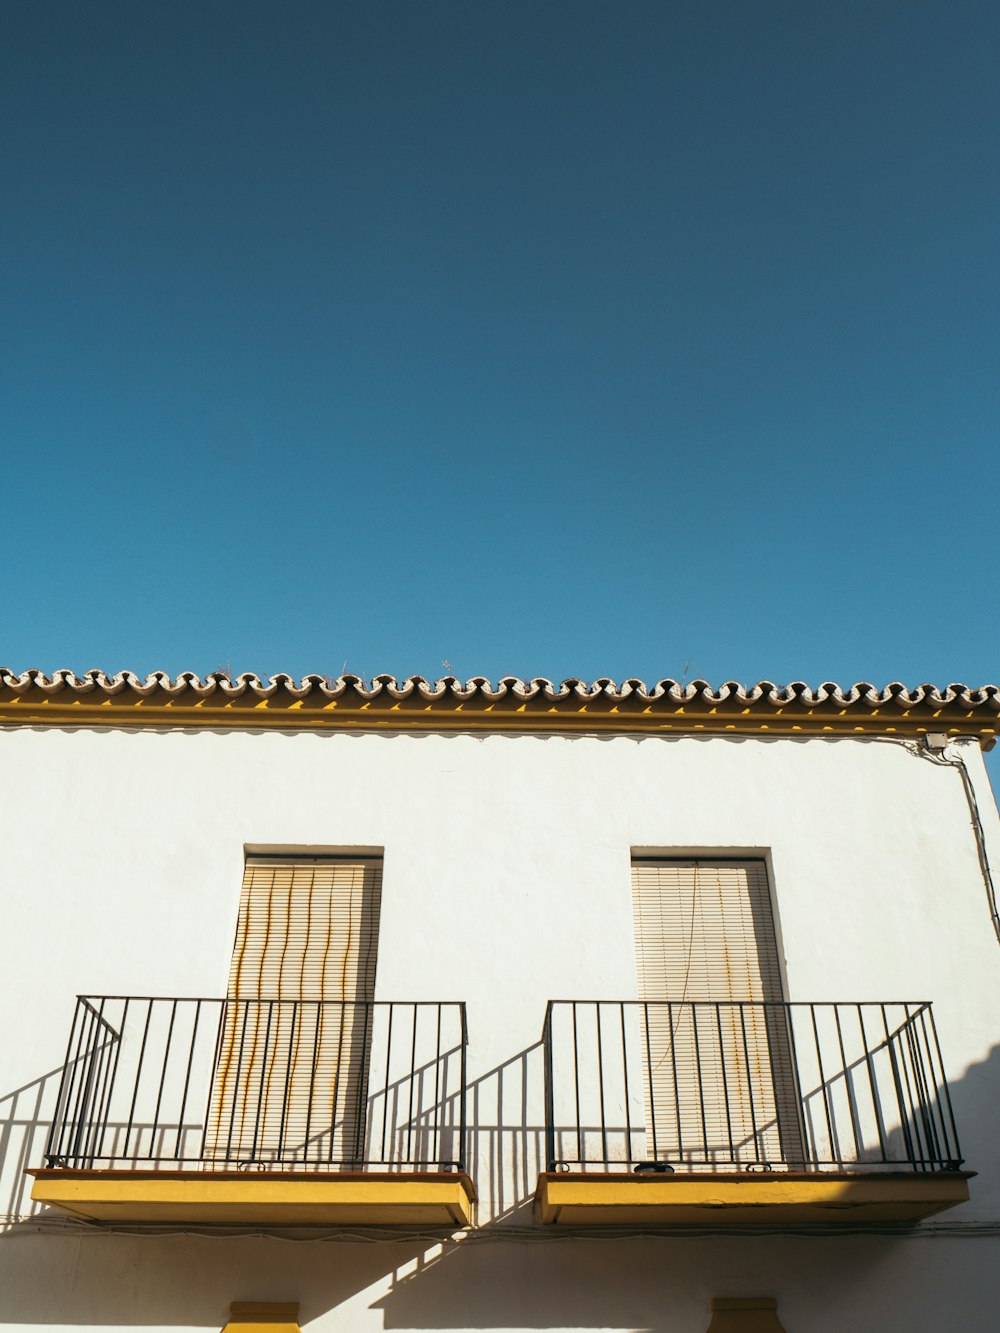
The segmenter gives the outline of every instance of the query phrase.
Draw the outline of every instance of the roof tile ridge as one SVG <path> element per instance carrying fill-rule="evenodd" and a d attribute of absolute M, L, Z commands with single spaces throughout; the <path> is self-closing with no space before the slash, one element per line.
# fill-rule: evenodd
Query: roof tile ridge
<path fill-rule="evenodd" d="M 507 691 L 503 684 L 494 687 L 490 678 L 485 676 L 474 676 L 465 681 L 461 698 L 469 698 L 478 696 L 489 702 L 495 702 L 505 697 Z"/>
<path fill-rule="evenodd" d="M 702 678 L 697 678 L 689 682 L 679 682 L 677 692 L 680 697 L 680 701 L 687 703 L 699 700 L 712 700 L 713 694 L 711 683 Z"/>
<path fill-rule="evenodd" d="M 941 698 L 941 702 L 950 701 L 953 690 L 962 701 L 972 706 L 976 706 L 984 704 L 990 705 L 1000 711 L 1000 685 L 988 684 L 978 687 L 967 687 L 963 685 L 955 684 L 948 687 L 948 699 Z"/>
<path fill-rule="evenodd" d="M 607 676 L 590 681 L 568 676 L 557 683 L 546 677 L 503 676 L 494 684 L 487 676 L 473 676 L 464 681 L 451 674 L 432 680 L 418 674 L 400 679 L 388 674 L 377 675 L 369 682 L 349 672 L 337 677 L 313 673 L 298 679 L 281 672 L 269 678 L 246 672 L 234 677 L 224 671 L 209 672 L 203 679 L 194 671 L 181 671 L 173 678 L 165 671 L 154 671 L 143 678 L 130 671 L 107 672 L 94 668 L 79 675 L 63 667 L 48 674 L 35 667 L 19 672 L 0 666 L 0 688 L 15 695 L 37 690 L 50 696 L 64 691 L 80 696 L 98 691 L 111 696 L 127 691 L 143 697 L 159 694 L 174 697 L 189 691 L 202 699 L 219 692 L 232 699 L 248 693 L 265 700 L 280 691 L 300 699 L 314 692 L 333 699 L 351 692 L 366 702 L 385 694 L 395 700 L 406 700 L 416 694 L 430 702 L 449 697 L 463 702 L 476 697 L 492 703 L 513 696 L 522 701 L 543 698 L 550 701 L 607 699 L 618 703 L 633 696 L 646 702 L 666 698 L 677 705 L 699 702 L 712 705 L 734 700 L 745 706 L 764 702 L 776 708 L 799 702 L 808 706 L 831 703 L 839 707 L 859 706 L 873 710 L 889 706 L 905 709 L 920 704 L 939 707 L 950 705 L 1000 712 L 1000 684 L 971 687 L 957 681 L 941 687 L 926 682 L 909 687 L 897 680 L 880 687 L 864 680 L 847 687 L 826 680 L 814 688 L 798 679 L 781 686 L 765 679 L 749 686 L 730 679 L 715 687 L 702 678 L 681 682 L 665 677 L 650 685 L 635 676 L 618 682 Z"/>

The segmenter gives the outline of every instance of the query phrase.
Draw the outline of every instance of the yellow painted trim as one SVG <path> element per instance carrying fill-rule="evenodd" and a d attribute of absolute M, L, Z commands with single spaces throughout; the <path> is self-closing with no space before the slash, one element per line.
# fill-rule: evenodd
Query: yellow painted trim
<path fill-rule="evenodd" d="M 200 1172 L 162 1172 L 35 1170 L 32 1199 L 81 1217 L 100 1222 L 140 1222 L 291 1226 L 306 1225 L 416 1225 L 462 1227 L 470 1225 L 475 1194 L 470 1177 L 453 1173 L 373 1175 L 257 1174 Z"/>
<path fill-rule="evenodd" d="M 713 1298 L 710 1303 L 711 1311 L 777 1310 L 777 1302 L 775 1298 L 767 1297 L 754 1297 L 750 1298 Z"/>
<path fill-rule="evenodd" d="M 777 1317 L 777 1301 L 773 1298 L 715 1298 L 709 1303 L 713 1318 L 706 1333 L 785 1333 Z"/>
<path fill-rule="evenodd" d="M 547 1225 L 681 1225 L 742 1226 L 811 1223 L 843 1223 L 858 1220 L 890 1222 L 914 1221 L 968 1200 L 968 1173 L 883 1173 L 867 1175 L 758 1173 L 718 1176 L 696 1174 L 645 1178 L 619 1174 L 597 1175 L 545 1173 L 539 1176 L 536 1200 L 540 1220 Z"/>
<path fill-rule="evenodd" d="M 288 1303 L 233 1302 L 230 1306 L 230 1318 L 221 1333 L 300 1333 L 299 1316 L 299 1306 L 298 1302 Z"/>
<path fill-rule="evenodd" d="M 955 736 L 974 736 L 989 749 L 1000 732 L 1000 720 L 987 721 L 962 707 L 935 710 L 928 706 L 901 710 L 896 716 L 877 709 L 760 705 L 675 705 L 668 701 L 612 703 L 605 699 L 526 702 L 416 698 L 402 701 L 378 698 L 370 701 L 330 700 L 324 697 L 297 699 L 282 690 L 263 700 L 251 694 L 235 699 L 198 699 L 182 704 L 169 697 L 138 696 L 127 690 L 101 699 L 89 692 L 85 701 L 30 690 L 21 695 L 0 690 L 0 725 L 39 727 L 115 727 L 337 731 L 371 730 L 437 732 L 484 730 L 493 732 L 645 735 L 892 736 L 915 738 L 932 731 Z"/>

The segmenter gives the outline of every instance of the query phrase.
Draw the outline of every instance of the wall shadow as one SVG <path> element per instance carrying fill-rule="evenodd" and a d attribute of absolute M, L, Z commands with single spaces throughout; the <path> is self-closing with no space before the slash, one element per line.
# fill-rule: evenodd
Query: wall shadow
<path fill-rule="evenodd" d="M 864 1327 L 880 1301 L 906 1301 L 907 1327 L 925 1333 L 948 1305 L 968 1310 L 969 1293 L 993 1282 L 978 1246 L 921 1242 L 913 1237 L 942 1233 L 975 1216 L 1000 1218 L 994 1117 L 1000 1100 L 1000 1045 L 950 1086 L 967 1166 L 981 1173 L 973 1183 L 973 1202 L 918 1227 L 865 1235 L 830 1232 L 807 1235 L 560 1234 L 533 1229 L 532 1196 L 544 1154 L 542 1049 L 536 1042 L 469 1082 L 469 1158 L 482 1200 L 477 1234 L 458 1238 L 443 1234 L 286 1232 L 276 1235 L 109 1229 L 63 1221 L 29 1203 L 23 1168 L 40 1164 L 62 1070 L 52 1070 L 0 1099 L 0 1176 L 7 1213 L 18 1219 L 0 1239 L 0 1317 L 14 1325 L 220 1328 L 230 1300 L 300 1300 L 303 1324 L 335 1314 L 334 1328 L 437 1329 L 627 1329 L 637 1333 L 703 1333 L 709 1296 L 764 1291 L 777 1296 L 788 1330 Z M 985 1304 L 982 1324 L 966 1323 L 970 1333 L 992 1328 Z"/>
<path fill-rule="evenodd" d="M 31 1178 L 25 1175 L 26 1169 L 43 1165 L 45 1147 L 56 1104 L 63 1071 L 61 1066 L 0 1097 L 0 1237 L 10 1227 L 48 1213 L 48 1209 L 31 1200 Z"/>
<path fill-rule="evenodd" d="M 469 1159 L 479 1196 L 477 1219 L 479 1226 L 530 1225 L 538 1173 L 543 1164 L 545 1135 L 543 1047 L 540 1040 L 468 1083 Z"/>
<path fill-rule="evenodd" d="M 439 1330 L 626 1330 L 630 1333 L 704 1333 L 709 1321 L 708 1304 L 712 1295 L 760 1293 L 782 1295 L 782 1286 L 801 1281 L 797 1271 L 811 1265 L 787 1237 L 684 1237 L 634 1234 L 628 1235 L 546 1237 L 453 1245 L 393 1270 L 389 1291 L 370 1306 L 382 1313 L 384 1329 Z M 830 1287 L 857 1282 L 891 1260 L 893 1240 L 880 1238 L 865 1242 L 843 1240 L 837 1257 L 851 1265 L 833 1264 L 819 1247 L 837 1242 L 815 1241 L 812 1264 L 826 1272 Z M 815 1323 L 787 1327 L 813 1330 Z"/>
<path fill-rule="evenodd" d="M 960 1269 L 955 1260 L 966 1257 L 972 1273 L 982 1271 L 971 1213 L 993 1205 L 990 1215 L 1000 1227 L 999 1154 L 995 1133 L 996 1106 L 1000 1105 L 1000 1044 L 951 1085 L 951 1096 L 967 1169 L 982 1173 L 971 1181 L 972 1202 L 912 1227 L 853 1230 L 846 1225 L 764 1236 L 617 1232 L 559 1237 L 550 1230 L 525 1239 L 519 1230 L 504 1239 L 500 1212 L 492 1246 L 479 1240 L 443 1246 L 393 1270 L 389 1291 L 373 1303 L 383 1313 L 385 1329 L 628 1329 L 640 1333 L 664 1333 L 708 1327 L 707 1296 L 738 1292 L 741 1272 L 752 1287 L 777 1295 L 788 1329 L 867 1327 L 863 1293 L 870 1288 L 914 1314 L 907 1328 L 935 1329 L 945 1307 L 960 1308 L 971 1273 Z M 792 1290 L 801 1291 L 805 1269 L 815 1270 L 811 1320 L 794 1324 Z M 968 1238 L 959 1255 L 936 1238 L 945 1233 L 961 1234 L 963 1217 L 969 1225 Z M 990 1311 L 984 1304 L 982 1330 L 992 1328 Z M 819 1304 L 824 1312 L 822 1326 L 813 1322 Z M 982 1280 L 989 1287 L 994 1279 L 983 1269 Z"/>

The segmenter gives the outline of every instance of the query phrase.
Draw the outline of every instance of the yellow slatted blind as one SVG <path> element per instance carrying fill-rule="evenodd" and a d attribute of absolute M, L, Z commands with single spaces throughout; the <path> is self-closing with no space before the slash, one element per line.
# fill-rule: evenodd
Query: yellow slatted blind
<path fill-rule="evenodd" d="M 644 1072 L 648 1155 L 662 1160 L 718 1167 L 761 1161 L 778 1163 L 801 1154 L 793 1076 L 784 1011 L 753 1006 L 784 999 L 765 863 L 750 861 L 637 861 L 632 864 L 633 899 L 639 999 L 650 1002 L 643 1021 Z"/>
<path fill-rule="evenodd" d="M 765 865 L 758 861 L 709 863 L 708 862 L 634 862 L 632 867 L 634 912 L 640 998 L 649 1000 L 752 1001 L 779 1001 L 783 998 L 778 956 Z"/>
<path fill-rule="evenodd" d="M 231 998 L 311 1000 L 373 1000 L 382 871 L 380 861 L 343 862 L 339 861 L 287 862 L 254 858 L 247 861 L 228 992 Z"/>
<path fill-rule="evenodd" d="M 238 1160 L 330 1163 L 355 1161 L 362 1157 L 367 1070 L 373 1013 L 355 1001 L 373 1001 L 382 874 L 381 861 L 285 860 L 250 858 L 246 865 L 212 1105 L 206 1155 Z"/>

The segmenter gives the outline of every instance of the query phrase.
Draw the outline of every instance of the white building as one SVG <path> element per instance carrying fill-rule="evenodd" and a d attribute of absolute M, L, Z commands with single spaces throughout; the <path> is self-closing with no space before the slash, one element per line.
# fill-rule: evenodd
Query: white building
<path fill-rule="evenodd" d="M 0 1031 L 1 1326 L 14 1329 L 273 1330 L 651 1330 L 689 1333 L 995 1330 L 1000 1187 L 1000 939 L 990 866 L 1000 864 L 1000 822 L 981 757 L 1000 727 L 1000 690 L 675 685 L 489 682 L 210 679 L 0 672 Z"/>

